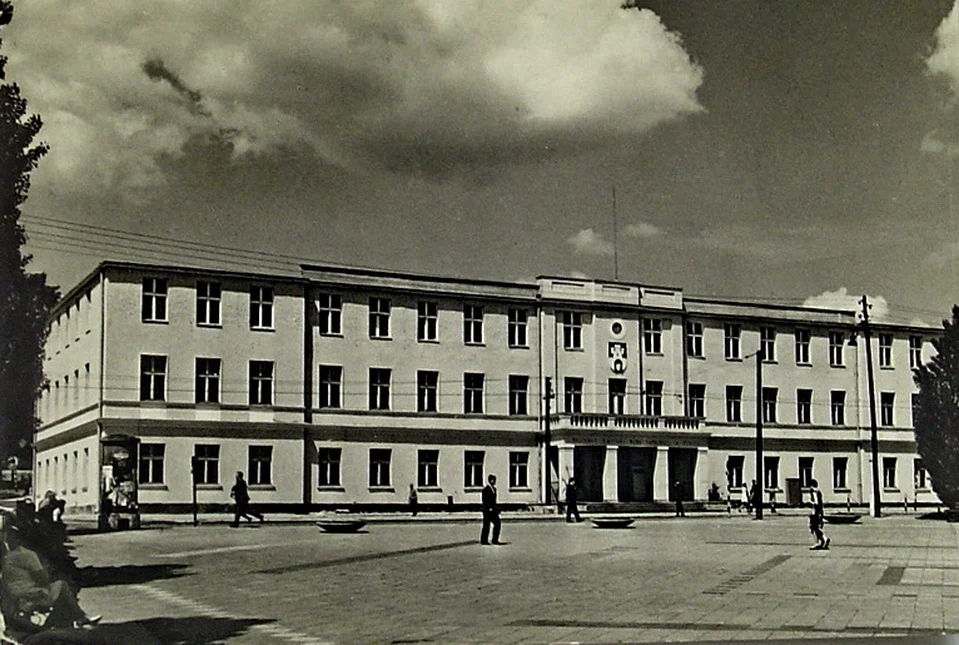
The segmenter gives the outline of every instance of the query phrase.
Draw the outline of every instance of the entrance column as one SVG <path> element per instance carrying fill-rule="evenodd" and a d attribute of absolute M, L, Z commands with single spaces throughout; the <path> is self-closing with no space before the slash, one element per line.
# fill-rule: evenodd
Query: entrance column
<path fill-rule="evenodd" d="M 618 446 L 607 446 L 603 477 L 603 501 L 614 502 L 618 501 Z"/>
<path fill-rule="evenodd" d="M 696 461 L 693 478 L 693 500 L 699 500 L 706 499 L 708 496 L 705 491 L 708 491 L 711 483 L 709 480 L 710 471 L 708 465 L 708 447 L 697 447 L 697 452 Z"/>
<path fill-rule="evenodd" d="M 669 502 L 669 466 L 668 461 L 669 447 L 660 446 L 656 448 L 656 460 L 654 469 L 653 484 L 653 499 L 658 502 L 662 501 Z"/>

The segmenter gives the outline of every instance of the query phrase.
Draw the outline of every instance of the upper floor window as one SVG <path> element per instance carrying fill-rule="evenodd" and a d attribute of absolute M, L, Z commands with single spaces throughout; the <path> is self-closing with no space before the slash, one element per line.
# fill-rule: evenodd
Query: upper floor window
<path fill-rule="evenodd" d="M 564 411 L 568 414 L 575 414 L 582 413 L 582 403 L 584 379 L 580 377 L 564 377 Z"/>
<path fill-rule="evenodd" d="M 514 308 L 510 308 L 508 312 L 508 341 L 509 347 L 528 347 L 528 311 L 524 309 Z"/>
<path fill-rule="evenodd" d="M 436 371 L 419 370 L 417 373 L 417 411 L 422 412 L 436 412 L 438 408 L 438 387 L 439 373 Z"/>
<path fill-rule="evenodd" d="M 342 407 L 342 366 L 334 365 L 319 365 L 319 407 L 329 409 L 337 409 Z"/>
<path fill-rule="evenodd" d="M 469 344 L 483 344 L 483 319 L 484 313 L 482 307 L 477 305 L 464 305 L 464 323 L 463 327 L 464 339 L 464 343 Z"/>
<path fill-rule="evenodd" d="M 844 334 L 841 332 L 829 332 L 829 358 L 830 366 L 835 367 L 840 367 L 844 366 Z"/>
<path fill-rule="evenodd" d="M 576 312 L 564 311 L 561 316 L 563 331 L 563 345 L 565 350 L 577 350 L 582 349 L 582 312 Z"/>
<path fill-rule="evenodd" d="M 417 340 L 421 342 L 434 342 L 438 340 L 438 303 L 430 301 L 420 301 L 417 305 Z"/>
<path fill-rule="evenodd" d="M 811 424 L 813 390 L 809 389 L 799 389 L 797 392 L 797 424 Z"/>
<path fill-rule="evenodd" d="M 165 388 L 167 361 L 167 356 L 151 355 L 141 355 L 140 360 L 140 401 L 165 401 Z"/>
<path fill-rule="evenodd" d="M 609 414 L 616 415 L 622 415 L 626 414 L 626 401 L 627 383 L 626 379 L 614 378 L 608 379 L 608 408 Z"/>
<path fill-rule="evenodd" d="M 772 423 L 777 423 L 777 408 L 778 388 L 764 387 L 762 390 L 762 408 L 763 422 Z"/>
<path fill-rule="evenodd" d="M 726 420 L 729 422 L 742 422 L 742 395 L 743 387 L 740 385 L 726 385 Z"/>
<path fill-rule="evenodd" d="M 479 414 L 484 412 L 484 386 L 485 376 L 481 373 L 464 373 L 464 413 L 469 414 Z"/>
<path fill-rule="evenodd" d="M 705 418 L 706 384 L 689 384 L 688 389 L 688 406 L 687 413 L 689 417 Z"/>
<path fill-rule="evenodd" d="M 880 424 L 883 426 L 894 426 L 895 392 L 881 392 L 880 397 Z"/>
<path fill-rule="evenodd" d="M 734 359 L 742 359 L 740 344 L 741 336 L 741 325 L 728 323 L 724 325 L 724 341 L 725 357 L 727 360 Z"/>
<path fill-rule="evenodd" d="M 336 294 L 320 294 L 319 299 L 319 326 L 321 335 L 342 335 L 342 299 L 340 295 Z"/>
<path fill-rule="evenodd" d="M 811 332 L 807 329 L 795 329 L 795 358 L 797 364 L 810 364 L 810 344 Z"/>
<path fill-rule="evenodd" d="M 922 363 L 921 353 L 922 349 L 922 338 L 919 336 L 909 336 L 909 352 L 910 368 L 913 369 L 920 367 Z"/>
<path fill-rule="evenodd" d="M 218 403 L 220 399 L 219 395 L 220 389 L 221 367 L 221 360 L 217 358 L 196 358 L 195 363 L 195 403 Z"/>
<path fill-rule="evenodd" d="M 662 416 L 663 381 L 646 381 L 645 386 L 645 400 L 646 414 L 653 416 Z"/>
<path fill-rule="evenodd" d="M 775 348 L 776 334 L 775 328 L 765 326 L 760 328 L 760 350 L 762 354 L 762 360 L 766 362 L 776 362 L 776 352 Z"/>
<path fill-rule="evenodd" d="M 892 348 L 893 342 L 893 338 L 892 334 L 883 333 L 878 335 L 879 343 L 879 368 L 889 368 L 893 367 Z"/>
<path fill-rule="evenodd" d="M 695 357 L 704 357 L 703 344 L 703 327 L 702 322 L 686 321 L 686 341 L 687 355 Z"/>
<path fill-rule="evenodd" d="M 391 370 L 387 368 L 369 368 L 369 408 L 372 410 L 390 410 Z"/>
<path fill-rule="evenodd" d="M 845 391 L 833 390 L 830 394 L 831 422 L 832 425 L 840 426 L 845 425 L 845 401 L 846 395 Z"/>
<path fill-rule="evenodd" d="M 388 298 L 374 297 L 369 298 L 369 336 L 372 338 L 390 338 L 390 333 L 391 302 Z"/>
<path fill-rule="evenodd" d="M 662 320 L 653 318 L 643 318 L 644 349 L 647 354 L 662 354 Z"/>
<path fill-rule="evenodd" d="M 249 399 L 250 405 L 272 405 L 273 399 L 273 373 L 274 365 L 272 361 L 251 360 L 249 363 Z"/>
<path fill-rule="evenodd" d="M 221 284 L 214 282 L 201 281 L 197 283 L 196 296 L 196 319 L 198 325 L 204 325 L 217 326 L 221 324 Z"/>
<path fill-rule="evenodd" d="M 528 415 L 528 393 L 529 377 L 525 375 L 509 375 L 509 415 Z"/>
<path fill-rule="evenodd" d="M 142 284 L 142 298 L 141 317 L 143 322 L 167 322 L 167 299 L 168 291 L 167 280 L 163 278 L 152 278 L 148 277 L 143 279 Z"/>
<path fill-rule="evenodd" d="M 250 327 L 254 329 L 272 329 L 274 322 L 273 318 L 274 296 L 274 292 L 272 287 L 257 286 L 252 286 L 250 290 Z"/>

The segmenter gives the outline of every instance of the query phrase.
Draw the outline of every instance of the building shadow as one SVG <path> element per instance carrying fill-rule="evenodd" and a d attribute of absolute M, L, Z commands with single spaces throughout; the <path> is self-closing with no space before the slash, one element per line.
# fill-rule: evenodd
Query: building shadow
<path fill-rule="evenodd" d="M 120 585 L 142 584 L 158 580 L 177 578 L 193 574 L 186 571 L 190 565 L 180 564 L 157 564 L 153 565 L 130 565 L 97 567 L 93 566 L 82 567 L 79 571 L 80 588 L 90 588 Z"/>
<path fill-rule="evenodd" d="M 102 624 L 90 630 L 52 630 L 33 635 L 21 642 L 25 645 L 212 645 L 249 632 L 253 626 L 275 622 L 271 620 L 194 616 L 181 618 L 154 618 L 120 623 Z"/>

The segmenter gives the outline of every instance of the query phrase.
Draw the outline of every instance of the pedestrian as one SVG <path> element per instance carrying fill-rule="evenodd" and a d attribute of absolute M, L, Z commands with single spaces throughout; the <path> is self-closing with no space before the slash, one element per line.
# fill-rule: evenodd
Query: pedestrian
<path fill-rule="evenodd" d="M 744 510 L 748 513 L 751 513 L 751 505 L 748 491 L 747 487 L 744 483 L 741 487 L 741 496 L 740 511 Z"/>
<path fill-rule="evenodd" d="M 566 522 L 571 523 L 574 516 L 577 523 L 582 521 L 578 509 L 578 489 L 575 478 L 570 477 L 566 486 Z"/>
<path fill-rule="evenodd" d="M 757 513 L 759 508 L 762 504 L 761 493 L 756 480 L 752 480 L 749 495 L 752 508 L 757 509 Z"/>
<path fill-rule="evenodd" d="M 673 487 L 676 506 L 675 517 L 685 517 L 685 513 L 682 498 L 682 487 L 680 482 L 676 481 Z"/>
<path fill-rule="evenodd" d="M 411 514 L 414 518 L 417 514 L 418 510 L 418 494 L 416 489 L 413 483 L 409 484 L 408 502 Z"/>
<path fill-rule="evenodd" d="M 816 537 L 816 544 L 809 548 L 812 550 L 829 549 L 830 539 L 824 535 L 823 529 L 824 525 L 824 512 L 822 491 L 818 489 L 818 483 L 816 479 L 810 479 L 811 492 L 812 512 L 809 517 L 810 532 Z"/>
<path fill-rule="evenodd" d="M 482 527 L 480 541 L 481 544 L 486 545 L 490 544 L 489 537 L 490 529 L 492 525 L 492 544 L 496 545 L 500 544 L 499 538 L 501 527 L 501 522 L 497 502 L 496 479 L 495 475 L 491 474 L 488 477 L 488 483 L 484 488 L 482 492 Z"/>
<path fill-rule="evenodd" d="M 250 499 L 247 484 L 244 479 L 242 471 L 237 471 L 235 484 L 231 489 L 230 495 L 234 500 L 234 520 L 231 524 L 232 527 L 238 527 L 240 517 L 245 517 L 248 521 L 252 521 L 251 515 L 258 518 L 260 522 L 264 522 L 264 516 L 250 505 Z"/>

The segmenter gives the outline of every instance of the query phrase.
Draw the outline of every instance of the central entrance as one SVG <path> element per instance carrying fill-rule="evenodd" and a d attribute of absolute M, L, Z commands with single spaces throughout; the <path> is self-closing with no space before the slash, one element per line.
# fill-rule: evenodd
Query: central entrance
<path fill-rule="evenodd" d="M 603 501 L 604 494 L 603 489 L 603 479 L 606 457 L 606 446 L 574 446 L 573 470 L 577 483 L 581 501 L 596 502 Z"/>
<path fill-rule="evenodd" d="M 656 457 L 656 448 L 621 447 L 618 450 L 618 500 L 622 502 L 652 502 L 654 498 L 654 477 Z"/>
<path fill-rule="evenodd" d="M 694 476 L 697 459 L 697 450 L 693 448 L 669 448 L 668 457 L 669 483 L 669 501 L 676 501 L 677 497 L 684 501 L 692 501 L 694 497 Z"/>

